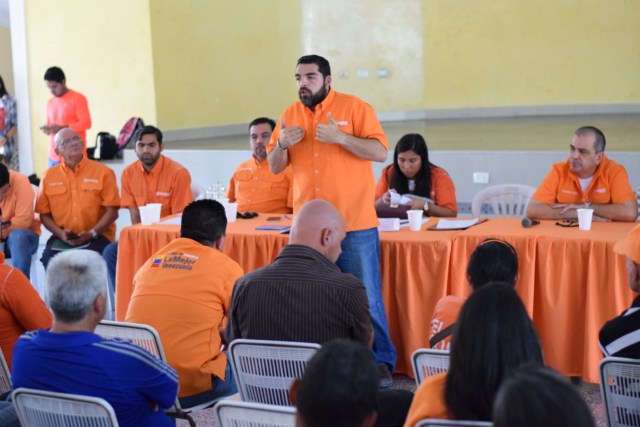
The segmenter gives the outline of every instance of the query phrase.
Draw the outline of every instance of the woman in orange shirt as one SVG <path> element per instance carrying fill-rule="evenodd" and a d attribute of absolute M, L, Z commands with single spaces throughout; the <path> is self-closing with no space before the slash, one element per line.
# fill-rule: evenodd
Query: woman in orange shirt
<path fill-rule="evenodd" d="M 465 420 L 491 420 L 493 401 L 503 379 L 519 367 L 527 364 L 540 366 L 544 364 L 541 346 L 534 326 L 512 284 L 496 282 L 484 286 L 474 291 L 462 307 L 451 346 L 449 371 L 427 378 L 418 388 L 409 411 L 405 427 L 412 427 L 425 418 L 445 418 Z"/>
<path fill-rule="evenodd" d="M 394 153 L 394 163 L 384 168 L 376 188 L 376 199 L 375 206 L 379 216 L 393 216 L 393 208 L 390 210 L 392 192 L 409 197 L 411 200 L 405 203 L 400 203 L 401 216 L 406 217 L 406 209 L 424 210 L 426 215 L 440 217 L 457 217 L 457 206 L 454 183 L 445 170 L 429 162 L 428 148 L 424 139 L 420 134 L 406 134 L 397 142 Z"/>

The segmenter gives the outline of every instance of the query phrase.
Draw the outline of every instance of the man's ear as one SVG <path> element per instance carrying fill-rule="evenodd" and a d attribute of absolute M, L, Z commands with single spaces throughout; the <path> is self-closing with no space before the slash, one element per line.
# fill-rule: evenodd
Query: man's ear
<path fill-rule="evenodd" d="M 602 160 L 602 158 L 604 154 L 604 152 L 600 151 L 602 152 L 597 153 L 596 156 L 597 160 L 597 164 L 601 164 L 600 163 Z"/>
<path fill-rule="evenodd" d="M 326 86 L 330 86 L 332 82 L 332 77 L 333 76 L 329 75 L 327 76 L 326 76 L 325 80 L 325 84 Z"/>
<path fill-rule="evenodd" d="M 56 144 L 55 143 L 55 147 L 54 149 L 55 153 L 59 156 L 61 156 L 61 155 L 58 149 L 58 145 Z"/>
<path fill-rule="evenodd" d="M 103 319 L 104 319 L 106 312 L 106 295 L 99 294 L 95 299 L 93 303 L 93 307 L 92 308 L 98 320 L 99 321 Z"/>
<path fill-rule="evenodd" d="M 216 240 L 214 244 L 215 248 L 221 251 L 222 251 L 224 246 L 225 240 L 225 235 L 220 235 Z"/>
<path fill-rule="evenodd" d="M 332 238 L 332 229 L 330 228 L 326 228 L 322 229 L 320 234 L 321 244 L 322 247 L 326 247 L 329 246 Z"/>
<path fill-rule="evenodd" d="M 288 394 L 289 399 L 290 403 L 293 407 L 297 405 L 297 395 L 300 381 L 301 380 L 297 378 L 295 379 L 294 379 L 289 389 Z"/>

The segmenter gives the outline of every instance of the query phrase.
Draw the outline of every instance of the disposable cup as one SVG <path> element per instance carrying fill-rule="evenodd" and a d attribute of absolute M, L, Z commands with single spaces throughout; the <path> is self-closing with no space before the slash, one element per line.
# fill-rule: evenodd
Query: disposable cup
<path fill-rule="evenodd" d="M 162 204 L 160 203 L 150 203 L 145 206 L 147 206 L 151 208 L 151 220 L 154 224 L 160 221 L 161 212 Z"/>
<path fill-rule="evenodd" d="M 592 220 L 593 216 L 593 209 L 582 208 L 577 210 L 579 229 L 582 230 L 587 231 L 591 229 Z"/>
<path fill-rule="evenodd" d="M 411 231 L 420 231 L 422 226 L 422 222 L 423 210 L 408 210 L 407 213 L 409 223 L 409 227 Z"/>
<path fill-rule="evenodd" d="M 226 203 L 222 205 L 224 206 L 227 219 L 227 222 L 235 222 L 237 217 L 237 210 L 238 204 L 236 203 Z"/>
<path fill-rule="evenodd" d="M 152 224 L 152 208 L 148 206 L 140 206 L 139 209 L 141 223 L 143 226 L 147 226 Z"/>

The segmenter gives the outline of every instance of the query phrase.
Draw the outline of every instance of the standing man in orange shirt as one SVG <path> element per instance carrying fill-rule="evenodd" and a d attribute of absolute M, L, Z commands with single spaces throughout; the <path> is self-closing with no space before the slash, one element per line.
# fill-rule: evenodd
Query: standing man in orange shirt
<path fill-rule="evenodd" d="M 638 214 L 637 199 L 631 187 L 625 168 L 607 157 L 604 153 L 606 141 L 603 131 L 591 126 L 584 126 L 576 131 L 570 144 L 570 156 L 565 162 L 556 163 L 532 197 L 527 210 L 527 217 L 539 219 L 577 219 L 577 209 L 588 207 L 593 209 L 593 221 L 635 221 Z"/>
<path fill-rule="evenodd" d="M 105 165 L 84 157 L 82 140 L 73 129 L 65 128 L 55 135 L 56 152 L 64 161 L 44 172 L 36 204 L 36 210 L 40 215 L 41 222 L 53 234 L 46 244 L 41 260 L 46 269 L 51 258 L 67 248 L 87 249 L 102 253 L 103 249 L 114 239 L 120 201 L 117 184 L 114 172 Z"/>
<path fill-rule="evenodd" d="M 49 100 L 47 104 L 47 123 L 39 128 L 50 137 L 49 157 L 48 166 L 51 167 L 61 163 L 61 158 L 56 151 L 54 139 L 55 135 L 63 128 L 72 128 L 82 140 L 84 156 L 87 152 L 86 130 L 91 128 L 91 118 L 86 97 L 80 93 L 67 88 L 65 75 L 61 68 L 55 66 L 50 68 L 45 72 L 44 79 L 48 88 L 54 97 Z"/>
<path fill-rule="evenodd" d="M 331 86 L 332 79 L 329 61 L 317 55 L 302 56 L 298 61 L 295 74 L 300 101 L 285 109 L 270 141 L 268 158 L 271 169 L 274 173 L 280 173 L 290 164 L 293 171 L 294 181 L 293 202 L 294 214 L 308 201 L 316 198 L 325 199 L 335 206 L 345 219 L 347 233 L 342 245 L 342 253 L 337 262 L 342 271 L 353 274 L 363 282 L 367 291 L 374 334 L 373 352 L 379 369 L 381 387 L 392 386 L 392 373 L 395 366 L 397 354 L 388 332 L 388 325 L 381 293 L 381 281 L 379 267 L 380 246 L 377 227 L 378 222 L 374 206 L 375 182 L 371 161 L 383 162 L 387 160 L 388 141 L 372 107 L 357 97 L 335 92 Z"/>
<path fill-rule="evenodd" d="M 234 173 L 230 181 L 226 196 L 230 202 L 238 202 L 238 212 L 282 213 L 286 214 L 292 212 L 292 201 L 293 181 L 291 168 L 287 167 L 284 172 L 276 175 L 269 168 L 267 157 L 266 147 L 270 140 L 275 124 L 274 120 L 264 117 L 253 119 L 249 126 L 250 136 L 250 142 L 253 158 L 240 164 Z"/>
<path fill-rule="evenodd" d="M 141 128 L 135 138 L 136 142 L 135 151 L 139 160 L 133 163 L 123 170 L 121 177 L 122 194 L 120 207 L 129 209 L 132 225 L 141 223 L 139 207 L 152 203 L 161 203 L 161 217 L 181 213 L 187 205 L 193 201 L 193 196 L 191 190 L 191 178 L 187 169 L 180 164 L 161 154 L 163 149 L 163 135 L 160 129 L 153 126 L 148 125 Z M 114 242 L 108 245 L 103 252 L 103 256 L 107 264 L 111 285 L 115 288 L 118 242 Z"/>
<path fill-rule="evenodd" d="M 12 261 L 12 265 L 20 270 L 28 278 L 30 277 L 31 257 L 37 251 L 40 232 L 40 224 L 34 215 L 34 206 L 35 194 L 27 176 L 7 168 L 5 164 L 0 163 L 0 227 L 2 234 L 2 239 L 5 243 L 4 252 Z"/>

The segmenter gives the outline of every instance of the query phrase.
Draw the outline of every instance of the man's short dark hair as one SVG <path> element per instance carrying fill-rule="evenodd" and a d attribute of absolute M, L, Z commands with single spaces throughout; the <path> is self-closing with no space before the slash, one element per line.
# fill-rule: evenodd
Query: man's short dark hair
<path fill-rule="evenodd" d="M 344 339 L 338 339 L 325 344 L 309 362 L 299 383 L 296 400 L 298 413 L 307 427 L 348 427 L 361 425 L 364 420 L 375 410 L 375 399 L 377 391 L 378 381 L 377 369 L 371 352 L 359 343 Z"/>
<path fill-rule="evenodd" d="M 594 134 L 596 138 L 594 146 L 596 153 L 603 152 L 605 151 L 606 143 L 606 139 L 604 133 L 599 129 L 595 127 L 591 126 L 583 126 L 577 130 L 574 134 L 577 136 L 583 136 L 592 133 Z"/>
<path fill-rule="evenodd" d="M 255 119 L 249 124 L 248 130 L 249 129 L 250 130 L 252 126 L 254 126 L 262 124 L 269 124 L 271 128 L 272 132 L 274 130 L 276 125 L 275 121 L 267 117 L 260 117 Z"/>
<path fill-rule="evenodd" d="M 467 276 L 474 290 L 490 282 L 506 282 L 515 285 L 518 272 L 518 259 L 516 250 L 512 245 L 505 241 L 497 239 L 485 239 L 481 244 L 477 246 L 470 258 L 467 268 Z"/>
<path fill-rule="evenodd" d="M 307 55 L 299 58 L 297 65 L 304 64 L 317 64 L 319 71 L 323 76 L 325 78 L 331 75 L 331 70 L 330 65 L 328 60 L 318 55 Z"/>
<path fill-rule="evenodd" d="M 2 187 L 9 183 L 10 179 L 10 175 L 8 169 L 4 164 L 0 163 L 0 187 Z"/>
<path fill-rule="evenodd" d="M 163 135 L 161 131 L 161 130 L 154 126 L 150 125 L 146 125 L 138 130 L 135 136 L 135 140 L 136 142 L 140 140 L 144 135 L 155 135 L 158 142 L 161 144 L 163 143 Z"/>
<path fill-rule="evenodd" d="M 192 202 L 186 207 L 182 215 L 180 233 L 180 237 L 192 239 L 204 245 L 211 246 L 221 236 L 225 235 L 227 223 L 227 221 L 224 207 L 218 201 L 205 199 Z"/>
<path fill-rule="evenodd" d="M 66 79 L 65 75 L 62 69 L 56 66 L 54 66 L 47 69 L 44 75 L 44 80 L 48 81 L 52 81 L 56 82 L 61 83 L 66 80 Z"/>

